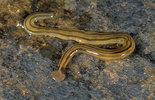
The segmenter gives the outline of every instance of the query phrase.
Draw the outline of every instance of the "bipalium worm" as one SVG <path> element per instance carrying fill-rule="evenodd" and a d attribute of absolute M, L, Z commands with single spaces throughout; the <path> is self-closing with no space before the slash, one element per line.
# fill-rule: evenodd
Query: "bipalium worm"
<path fill-rule="evenodd" d="M 35 24 L 36 21 L 42 19 L 53 17 L 54 13 L 36 13 L 29 15 L 24 21 L 24 27 L 27 32 L 32 34 L 39 35 L 45 35 L 54 36 L 62 39 L 69 40 L 73 40 L 81 43 L 77 44 L 75 44 L 68 48 L 62 56 L 59 62 L 59 70 L 57 71 L 52 72 L 52 76 L 54 80 L 59 81 L 60 81 L 64 80 L 65 76 L 65 74 L 63 74 L 61 70 L 66 67 L 70 60 L 75 54 L 80 53 L 85 53 L 105 60 L 119 59 L 123 58 L 127 56 L 133 52 L 135 48 L 135 44 L 131 36 L 125 33 L 111 33 L 105 32 L 101 33 L 95 32 L 90 32 L 82 30 L 74 29 L 65 29 L 55 28 L 45 27 L 41 27 Z M 123 45 L 119 48 L 113 49 L 105 49 L 94 46 L 93 45 L 113 44 L 114 44 L 118 43 L 116 44 L 121 44 Z"/>

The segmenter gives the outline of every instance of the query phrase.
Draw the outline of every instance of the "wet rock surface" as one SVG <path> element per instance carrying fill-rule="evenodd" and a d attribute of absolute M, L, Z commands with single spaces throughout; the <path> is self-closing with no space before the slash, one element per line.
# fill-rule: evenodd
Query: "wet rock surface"
<path fill-rule="evenodd" d="M 52 100 L 50 99 L 59 100 L 65 99 L 78 100 L 112 100 L 128 100 L 132 99 L 145 100 L 153 100 L 155 88 L 155 37 L 155 2 L 152 0 L 128 0 L 126 1 L 114 0 L 47 0 L 1 0 L 0 3 L 0 71 L 0 100 Z M 23 28 L 23 22 L 26 16 L 35 12 L 54 12 L 55 16 L 51 19 L 45 21 L 47 26 L 61 28 L 76 28 L 89 31 L 106 32 L 124 32 L 132 36 L 136 44 L 136 49 L 131 55 L 123 59 L 107 61 L 91 56 L 84 54 L 78 54 L 74 56 L 64 71 L 66 75 L 66 79 L 61 82 L 54 81 L 51 76 L 51 72 L 58 69 L 58 63 L 62 55 L 68 47 L 76 42 L 64 40 L 55 37 L 45 36 L 37 36 L 27 33 Z"/>

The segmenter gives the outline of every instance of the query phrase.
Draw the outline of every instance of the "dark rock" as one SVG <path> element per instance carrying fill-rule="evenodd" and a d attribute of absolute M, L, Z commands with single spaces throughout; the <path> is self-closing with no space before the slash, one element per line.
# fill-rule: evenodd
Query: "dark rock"
<path fill-rule="evenodd" d="M 7 23 L 7 19 L 6 21 L 5 16 L 8 14 L 6 13 L 2 14 L 0 17 L 0 21 L 2 24 L 6 24 Z"/>
<path fill-rule="evenodd" d="M 6 31 L 6 33 L 12 33 L 17 31 L 17 27 L 15 26 L 8 26 L 10 27 L 5 27 Z"/>
<path fill-rule="evenodd" d="M 155 63 L 155 52 L 150 52 L 148 55 L 149 58 L 151 62 Z"/>
<path fill-rule="evenodd" d="M 4 34 L 4 31 L 1 27 L 0 29 L 0 38 L 2 38 Z"/>

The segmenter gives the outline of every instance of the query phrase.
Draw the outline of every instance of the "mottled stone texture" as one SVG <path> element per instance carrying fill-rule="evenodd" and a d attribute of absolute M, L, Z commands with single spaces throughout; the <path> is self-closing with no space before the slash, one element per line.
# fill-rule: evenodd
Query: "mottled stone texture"
<path fill-rule="evenodd" d="M 0 0 L 0 100 L 65 100 L 105 100 L 153 100 L 155 89 L 155 49 L 155 4 L 154 0 Z M 59 39 L 55 37 L 43 36 L 37 36 L 26 33 L 22 25 L 25 18 L 30 14 L 35 12 L 54 12 L 55 14 L 54 18 L 45 20 L 44 22 L 48 27 L 67 28 L 76 28 L 90 31 L 105 32 L 124 32 L 132 36 L 136 44 L 136 49 L 129 57 L 118 60 L 106 61 L 84 54 L 78 54 L 74 57 L 72 59 L 64 72 L 68 77 L 62 82 L 57 82 L 52 79 L 51 72 L 58 69 L 58 63 L 61 56 L 67 48 L 75 42 L 73 41 L 68 41 Z"/>

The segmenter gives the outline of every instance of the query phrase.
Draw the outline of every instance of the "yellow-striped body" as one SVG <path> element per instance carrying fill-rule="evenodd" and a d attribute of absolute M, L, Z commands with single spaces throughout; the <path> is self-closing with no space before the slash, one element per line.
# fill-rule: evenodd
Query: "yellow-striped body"
<path fill-rule="evenodd" d="M 26 31 L 32 34 L 39 35 L 45 35 L 54 36 L 62 39 L 69 40 L 74 40 L 81 43 L 77 44 L 76 44 L 72 46 L 68 49 L 66 51 L 62 56 L 59 62 L 59 70 L 57 71 L 52 72 L 52 76 L 54 80 L 59 81 L 63 80 L 65 77 L 65 76 L 61 71 L 61 69 L 66 67 L 72 57 L 77 53 L 85 53 L 105 60 L 119 59 L 123 58 L 127 56 L 133 52 L 135 48 L 135 44 L 131 36 L 125 33 L 110 33 L 106 32 L 102 33 L 96 32 L 91 32 L 75 29 L 62 29 L 45 27 L 41 27 L 35 24 L 35 20 L 36 21 L 40 19 L 44 19 L 52 17 L 55 14 L 51 13 L 37 13 L 30 15 L 25 19 L 24 23 L 24 27 Z M 115 49 L 105 49 L 94 46 L 92 46 L 92 44 L 94 45 L 113 44 L 117 44 L 122 44 L 122 47 Z"/>

